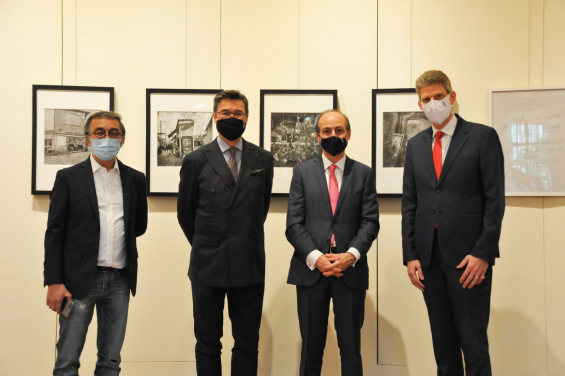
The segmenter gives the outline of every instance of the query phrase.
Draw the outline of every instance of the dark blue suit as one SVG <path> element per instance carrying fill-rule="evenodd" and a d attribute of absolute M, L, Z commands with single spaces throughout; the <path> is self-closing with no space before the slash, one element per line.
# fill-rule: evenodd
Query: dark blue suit
<path fill-rule="evenodd" d="M 434 168 L 432 154 L 432 129 L 428 128 L 412 138 L 407 145 L 404 173 L 402 213 L 403 261 L 419 260 L 423 269 L 425 290 L 424 297 L 428 308 L 439 375 L 463 375 L 462 350 L 464 354 L 467 375 L 491 375 L 487 331 L 489 316 L 492 266 L 499 255 L 498 245 L 505 205 L 503 154 L 498 135 L 494 129 L 483 125 L 467 122 L 457 115 L 457 124 L 438 181 Z M 459 281 L 464 269 L 455 269 L 468 254 L 490 262 L 485 281 L 471 289 L 463 289 Z"/>

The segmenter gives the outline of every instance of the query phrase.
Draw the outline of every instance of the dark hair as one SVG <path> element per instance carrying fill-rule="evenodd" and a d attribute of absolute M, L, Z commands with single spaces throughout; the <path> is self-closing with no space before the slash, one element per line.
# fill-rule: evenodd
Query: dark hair
<path fill-rule="evenodd" d="M 125 137 L 125 128 L 121 120 L 122 119 L 121 115 L 116 112 L 110 111 L 98 111 L 89 116 L 88 117 L 85 123 L 84 129 L 84 133 L 87 134 L 90 132 L 90 124 L 93 119 L 110 119 L 117 120 L 121 129 L 122 137 Z"/>
<path fill-rule="evenodd" d="M 214 98 L 214 102 L 213 111 L 216 112 L 219 104 L 223 99 L 238 100 L 244 101 L 243 102 L 245 106 L 245 112 L 249 114 L 248 101 L 246 97 L 246 96 L 237 90 L 224 90 L 216 95 Z"/>
<path fill-rule="evenodd" d="M 350 130 L 350 123 L 348 118 L 344 113 L 337 109 L 331 109 L 329 110 L 324 111 L 317 117 L 316 121 L 315 128 L 316 133 L 320 134 L 319 123 L 319 122 L 323 115 L 334 112 L 337 113 L 341 114 L 345 119 L 346 123 L 346 129 L 348 133 Z"/>

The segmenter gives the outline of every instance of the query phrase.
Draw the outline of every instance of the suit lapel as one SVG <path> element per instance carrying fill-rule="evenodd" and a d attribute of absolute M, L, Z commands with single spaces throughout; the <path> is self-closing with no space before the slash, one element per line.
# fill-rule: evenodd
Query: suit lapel
<path fill-rule="evenodd" d="M 426 165 L 426 168 L 430 174 L 434 182 L 437 182 L 437 176 L 435 170 L 433 159 L 433 146 L 432 142 L 433 138 L 433 134 L 432 127 L 430 127 L 424 133 L 422 137 L 422 141 L 425 145 L 420 149 L 424 151 L 424 155 L 422 159 Z"/>
<path fill-rule="evenodd" d="M 325 170 L 321 156 L 314 159 L 314 172 L 321 194 L 325 202 L 325 206 L 329 212 L 330 215 L 332 215 L 331 204 L 329 197 L 329 193 L 327 181 L 325 175 Z"/>
<path fill-rule="evenodd" d="M 234 201 L 237 196 L 241 191 L 245 185 L 249 178 L 254 166 L 256 161 L 257 161 L 258 155 L 256 148 L 244 140 L 243 141 L 242 146 L 243 150 L 242 151 L 241 164 L 237 182 L 235 185 L 235 189 L 234 193 L 230 202 L 230 207 Z M 230 175 L 231 177 L 231 170 Z"/>
<path fill-rule="evenodd" d="M 230 170 L 216 139 L 215 139 L 205 151 L 204 155 L 212 167 L 230 189 L 233 193 L 235 186 L 235 180 L 234 180 Z"/>
<path fill-rule="evenodd" d="M 129 216 L 130 194 L 129 196 L 130 190 L 130 183 L 129 174 L 125 165 L 118 160 L 119 171 L 122 185 L 123 204 L 124 218 L 124 228 L 127 229 L 128 227 Z"/>
<path fill-rule="evenodd" d="M 460 152 L 468 138 L 468 128 L 465 121 L 458 117 L 458 123 L 454 132 L 445 160 L 443 164 L 441 173 L 438 185 L 443 181 L 445 177 L 448 173 L 454 161 Z"/>
<path fill-rule="evenodd" d="M 99 209 L 98 205 L 95 185 L 90 157 L 88 157 L 86 161 L 82 162 L 80 167 L 80 171 L 90 199 L 92 205 L 97 218 L 99 219 Z"/>
<path fill-rule="evenodd" d="M 338 216 L 337 215 L 345 199 L 345 197 L 350 186 L 350 183 L 352 179 L 352 175 L 354 171 L 354 162 L 351 158 L 347 158 L 345 163 L 344 170 L 341 187 L 338 198 L 338 201 L 336 206 L 336 210 L 334 216 Z"/>

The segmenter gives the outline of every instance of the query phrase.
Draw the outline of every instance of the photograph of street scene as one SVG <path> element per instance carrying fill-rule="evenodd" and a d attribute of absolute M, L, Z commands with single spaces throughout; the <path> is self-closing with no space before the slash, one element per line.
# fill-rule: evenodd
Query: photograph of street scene
<path fill-rule="evenodd" d="M 158 123 L 157 146 L 158 150 L 157 161 L 157 166 L 181 166 L 184 156 L 206 144 L 210 143 L 213 139 L 212 128 L 213 125 L 212 112 L 183 112 L 159 111 L 157 119 Z"/>
<path fill-rule="evenodd" d="M 432 125 L 422 112 L 383 112 L 383 167 L 404 167 L 405 156 L 406 152 L 406 146 L 409 140 L 418 133 Z"/>
<path fill-rule="evenodd" d="M 85 139 L 84 128 L 85 122 L 89 115 L 100 110 L 49 109 L 45 109 L 45 118 L 44 159 L 44 163 L 48 165 L 74 165 L 83 161 L 90 155 Z"/>
<path fill-rule="evenodd" d="M 303 162 L 321 155 L 322 150 L 320 144 L 316 141 L 315 124 L 319 113 L 271 113 L 271 149 L 275 162 L 275 167 L 293 167 Z"/>

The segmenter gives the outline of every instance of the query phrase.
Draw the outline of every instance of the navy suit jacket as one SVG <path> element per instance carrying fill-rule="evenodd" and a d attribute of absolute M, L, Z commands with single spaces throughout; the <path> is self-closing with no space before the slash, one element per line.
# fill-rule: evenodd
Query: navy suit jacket
<path fill-rule="evenodd" d="M 71 167 L 58 171 L 52 192 L 45 238 L 44 285 L 63 284 L 74 298 L 80 299 L 86 297 L 90 291 L 97 267 L 99 250 L 100 230 L 99 210 L 90 156 L 87 160 Z M 147 204 L 145 178 L 144 174 L 123 164 L 118 159 L 123 194 L 125 238 L 125 244 L 127 256 L 127 272 L 131 293 L 135 296 L 136 290 L 138 253 L 135 238 L 145 233 L 147 226 Z"/>
<path fill-rule="evenodd" d="M 244 140 L 239 175 L 236 183 L 216 139 L 214 141 L 189 154 L 184 158 L 180 174 L 180 179 L 177 211 L 179 224 L 192 247 L 188 276 L 193 283 L 208 287 L 237 287 L 250 286 L 264 281 L 265 274 L 264 224 L 269 210 L 272 186 L 274 161 L 271 153 Z"/>
<path fill-rule="evenodd" d="M 458 120 L 442 169 L 439 181 L 436 176 L 432 154 L 432 131 L 431 127 L 414 136 L 407 144 L 403 182 L 402 215 L 403 263 L 418 259 L 424 268 L 429 266 L 431 260 L 434 226 L 437 220 L 437 235 L 443 261 L 449 266 L 455 267 L 469 254 L 487 261 L 493 265 L 499 254 L 498 246 L 505 206 L 504 158 L 498 135 L 494 129 L 481 124 L 471 123 L 456 115 Z"/>
<path fill-rule="evenodd" d="M 361 257 L 354 267 L 347 268 L 342 277 L 349 288 L 360 290 L 368 290 L 368 267 L 366 255 L 379 232 L 379 216 L 376 187 L 375 175 L 372 169 L 350 158 L 346 159 L 344 174 L 334 216 L 332 212 L 327 182 L 322 157 L 317 157 L 294 167 L 289 197 L 287 219 L 286 237 L 294 248 L 287 283 L 302 286 L 311 286 L 323 275 L 317 269 L 311 270 L 306 264 L 307 256 L 316 249 L 324 253 L 328 253 L 332 232 L 335 236 L 338 253 L 346 252 L 351 247 L 355 247 L 359 252 Z"/>

